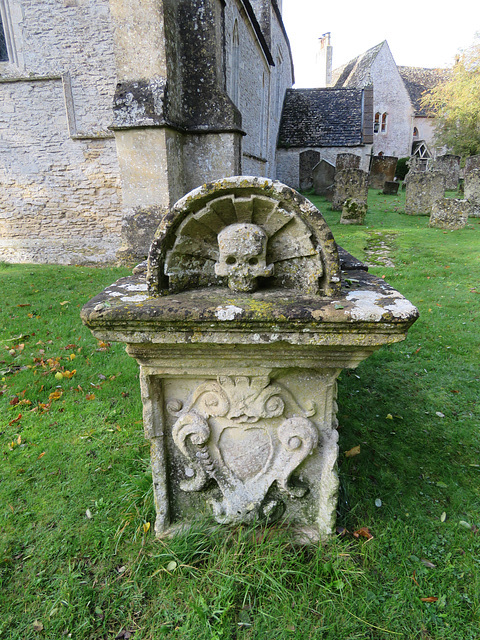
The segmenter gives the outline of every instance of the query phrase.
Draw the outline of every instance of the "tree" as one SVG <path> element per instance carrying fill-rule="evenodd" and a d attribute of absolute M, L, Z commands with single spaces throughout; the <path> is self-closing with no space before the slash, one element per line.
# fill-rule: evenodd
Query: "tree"
<path fill-rule="evenodd" d="M 433 90 L 424 96 L 422 103 L 429 110 L 429 114 L 435 117 L 435 142 L 440 146 L 444 145 L 451 151 L 459 155 L 467 156 L 480 154 L 480 34 L 477 33 L 474 43 L 457 57 L 449 80 L 436 86 Z"/>

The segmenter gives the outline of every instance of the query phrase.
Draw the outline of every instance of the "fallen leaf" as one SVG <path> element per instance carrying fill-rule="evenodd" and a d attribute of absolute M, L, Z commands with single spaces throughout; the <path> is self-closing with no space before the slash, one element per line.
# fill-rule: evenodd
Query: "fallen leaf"
<path fill-rule="evenodd" d="M 63 377 L 67 378 L 68 379 L 72 378 L 76 373 L 76 369 L 74 369 L 71 371 L 67 370 L 63 372 Z"/>
<path fill-rule="evenodd" d="M 445 483 L 440 481 L 436 483 L 436 486 L 442 488 L 448 488 L 448 485 Z"/>
<path fill-rule="evenodd" d="M 64 391 L 59 390 L 53 391 L 55 392 L 50 393 L 49 398 L 50 401 L 54 400 L 55 401 L 59 399 L 62 396 L 63 392 Z"/>
<path fill-rule="evenodd" d="M 378 498 L 375 501 L 375 506 L 379 508 L 380 507 L 382 506 L 382 500 Z"/>
<path fill-rule="evenodd" d="M 16 418 L 9 422 L 9 426 L 11 426 L 16 423 L 19 422 L 22 417 L 22 415 L 20 412 L 17 417 L 18 418 Z"/>
<path fill-rule="evenodd" d="M 93 393 L 89 394 L 86 394 L 85 398 L 87 399 L 85 400 L 91 400 L 95 399 L 95 394 Z"/>
<path fill-rule="evenodd" d="M 438 599 L 438 597 L 425 597 L 420 599 L 422 600 L 420 601 L 425 602 L 432 603 L 437 601 Z"/>
<path fill-rule="evenodd" d="M 386 419 L 393 420 L 393 418 L 392 413 L 391 415 L 390 413 L 386 415 Z"/>
<path fill-rule="evenodd" d="M 441 516 L 440 517 L 441 522 L 445 522 L 447 516 L 446 512 L 442 512 Z"/>
<path fill-rule="evenodd" d="M 19 396 L 15 396 L 10 400 L 9 404 L 13 406 L 14 406 L 20 402 L 20 401 L 18 397 Z"/>
<path fill-rule="evenodd" d="M 361 449 L 360 445 L 358 445 L 345 452 L 345 457 L 350 458 L 348 457 L 353 457 L 360 454 L 361 450 Z"/>
<path fill-rule="evenodd" d="M 45 451 L 40 454 L 39 455 L 37 459 L 41 459 L 46 453 Z"/>
<path fill-rule="evenodd" d="M 426 567 L 431 569 L 436 568 L 436 565 L 425 559 L 421 559 L 422 564 Z"/>
<path fill-rule="evenodd" d="M 87 508 L 85 513 L 88 519 L 92 519 L 93 517 L 93 516 L 90 510 Z"/>
<path fill-rule="evenodd" d="M 441 413 L 443 412 L 437 411 L 436 414 L 438 417 L 443 418 L 445 417 L 445 414 Z"/>
<path fill-rule="evenodd" d="M 166 569 L 166 570 L 170 572 L 174 571 L 177 567 L 178 565 L 176 561 L 171 561 L 167 564 Z"/>
<path fill-rule="evenodd" d="M 352 533 L 355 538 L 364 537 L 368 539 L 368 540 L 373 539 L 373 535 L 369 531 L 368 527 L 363 527 L 358 530 Z"/>
<path fill-rule="evenodd" d="M 145 522 L 143 525 L 143 530 L 145 534 L 149 531 L 151 524 L 150 522 Z"/>
<path fill-rule="evenodd" d="M 470 524 L 468 522 L 461 520 L 463 521 L 459 521 L 459 525 L 465 528 L 470 529 L 472 528 Z"/>
<path fill-rule="evenodd" d="M 62 306 L 66 305 L 70 303 L 70 301 L 63 301 L 61 302 L 60 303 L 61 307 Z"/>
<path fill-rule="evenodd" d="M 34 631 L 39 632 L 43 631 L 44 627 L 42 623 L 40 621 L 36 620 L 33 623 L 33 627 Z"/>

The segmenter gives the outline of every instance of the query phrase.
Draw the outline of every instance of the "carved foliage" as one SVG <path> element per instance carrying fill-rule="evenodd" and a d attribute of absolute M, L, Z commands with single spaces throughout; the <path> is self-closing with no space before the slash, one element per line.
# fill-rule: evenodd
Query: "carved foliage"
<path fill-rule="evenodd" d="M 225 377 L 199 385 L 185 406 L 180 409 L 178 403 L 169 402 L 166 409 L 178 416 L 172 430 L 173 441 L 189 463 L 185 470 L 186 479 L 180 484 L 183 491 L 200 491 L 210 478 L 215 480 L 224 496 L 221 501 L 211 500 L 215 518 L 220 522 L 246 521 L 256 516 L 261 516 L 283 507 L 278 501 L 266 500 L 267 493 L 275 480 L 279 489 L 294 497 L 301 497 L 308 489 L 304 486 L 289 486 L 289 478 L 293 472 L 318 445 L 317 427 L 307 418 L 317 411 L 314 406 L 308 411 L 303 410 L 288 391 L 278 383 L 271 383 L 267 377 Z"/>

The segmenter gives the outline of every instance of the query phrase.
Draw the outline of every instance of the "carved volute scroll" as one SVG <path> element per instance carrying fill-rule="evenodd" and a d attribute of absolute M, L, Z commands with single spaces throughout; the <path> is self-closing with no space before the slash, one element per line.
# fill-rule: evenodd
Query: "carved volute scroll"
<path fill-rule="evenodd" d="M 332 296 L 339 290 L 340 272 L 337 249 L 333 236 L 321 214 L 309 201 L 292 189 L 280 183 L 265 179 L 240 176 L 229 178 L 196 189 L 176 203 L 162 221 L 150 249 L 147 278 L 150 295 L 162 295 L 200 287 L 225 286 L 236 292 L 244 293 L 266 288 L 284 288 L 308 295 Z"/>

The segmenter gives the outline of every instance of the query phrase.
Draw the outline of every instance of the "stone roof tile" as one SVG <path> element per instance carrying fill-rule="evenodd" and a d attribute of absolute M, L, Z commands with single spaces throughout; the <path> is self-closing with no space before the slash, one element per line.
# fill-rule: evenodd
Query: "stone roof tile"
<path fill-rule="evenodd" d="M 447 69 L 398 66 L 398 70 L 402 78 L 410 97 L 416 116 L 428 116 L 427 110 L 422 105 L 422 98 L 424 94 L 432 89 L 439 84 L 448 80 L 451 76 L 451 71 Z"/>
<path fill-rule="evenodd" d="M 362 89 L 357 89 L 318 88 L 320 89 L 291 89 L 287 90 L 284 103 L 279 134 L 278 147 L 316 147 L 357 146 L 362 144 L 363 139 L 362 135 L 363 129 Z"/>

